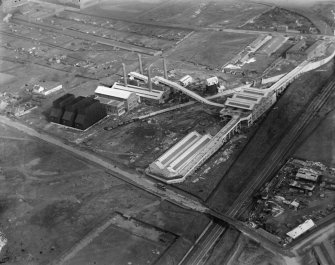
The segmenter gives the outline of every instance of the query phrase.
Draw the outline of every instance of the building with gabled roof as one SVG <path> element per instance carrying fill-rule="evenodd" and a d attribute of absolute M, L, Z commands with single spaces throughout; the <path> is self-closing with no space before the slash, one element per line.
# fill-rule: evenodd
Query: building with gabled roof
<path fill-rule="evenodd" d="M 138 106 L 138 97 L 135 92 L 128 91 L 119 89 L 115 89 L 114 86 L 111 88 L 103 86 L 98 86 L 96 90 L 95 91 L 95 95 L 100 97 L 124 102 L 125 107 L 127 111 L 129 111 Z"/>

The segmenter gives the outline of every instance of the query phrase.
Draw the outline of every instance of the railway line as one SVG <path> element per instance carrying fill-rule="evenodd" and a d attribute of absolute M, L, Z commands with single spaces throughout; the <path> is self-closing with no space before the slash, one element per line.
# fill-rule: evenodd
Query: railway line
<path fill-rule="evenodd" d="M 302 132 L 303 130 L 316 114 L 320 109 L 327 99 L 332 92 L 335 87 L 335 82 L 334 77 L 312 101 L 301 116 L 299 117 L 297 121 L 282 140 L 277 146 L 273 152 L 269 155 L 263 163 L 265 165 L 259 173 L 257 177 L 240 195 L 229 210 L 228 209 L 227 215 L 231 217 L 238 217 L 242 210 L 246 205 L 243 205 L 243 202 L 252 195 L 259 186 L 263 183 L 265 179 L 269 178 L 276 169 L 283 163 L 296 140 Z"/>
<path fill-rule="evenodd" d="M 181 262 L 177 265 L 204 265 L 206 262 L 206 257 L 214 245 L 225 232 L 226 232 L 227 228 L 226 226 L 223 226 L 217 223 L 212 223 L 211 227 L 206 237 L 199 241 L 197 245 L 195 247 L 199 251 L 193 252 L 192 251 L 188 257 L 187 257 Z"/>

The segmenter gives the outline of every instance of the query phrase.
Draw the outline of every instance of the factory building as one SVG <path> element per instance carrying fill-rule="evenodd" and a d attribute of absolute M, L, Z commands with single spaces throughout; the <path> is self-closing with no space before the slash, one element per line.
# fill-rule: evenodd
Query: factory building
<path fill-rule="evenodd" d="M 266 43 L 273 38 L 272 37 L 271 35 L 261 35 L 248 46 L 252 52 L 255 52 L 256 51 Z"/>
<path fill-rule="evenodd" d="M 95 98 L 105 107 L 108 116 L 109 115 L 122 116 L 124 113 L 125 115 L 126 110 L 124 102 L 106 98 L 98 97 Z"/>
<path fill-rule="evenodd" d="M 151 164 L 149 166 L 149 173 L 156 177 L 160 177 L 167 181 L 175 179 L 180 176 L 182 171 L 191 161 L 210 141 L 212 137 L 209 135 L 201 135 L 195 131 L 190 133 Z"/>
<path fill-rule="evenodd" d="M 211 94 L 213 94 L 218 93 L 219 81 L 217 77 L 215 76 L 213 77 L 209 77 L 211 78 L 206 79 L 206 91 L 210 93 Z"/>
<path fill-rule="evenodd" d="M 82 130 L 84 130 L 88 128 L 100 120 L 107 116 L 106 108 L 101 104 L 98 100 L 92 99 L 92 101 L 88 104 L 78 110 L 78 113 L 75 120 L 75 128 Z"/>
<path fill-rule="evenodd" d="M 61 120 L 61 124 L 68 126 L 73 126 L 74 122 L 74 120 L 77 114 L 76 112 L 80 102 L 84 100 L 86 98 L 81 96 L 76 98 L 70 104 L 65 107 L 64 115 L 63 113 Z"/>
<path fill-rule="evenodd" d="M 251 113 L 250 119 L 248 123 L 251 123 L 256 120 L 272 106 L 276 101 L 276 93 L 272 92 L 268 90 L 264 90 L 256 88 L 253 88 L 244 88 L 239 92 L 235 93 L 232 97 L 227 99 L 225 103 L 225 107 L 220 112 L 221 116 L 237 114 L 245 114 L 249 115 Z"/>
<path fill-rule="evenodd" d="M 270 56 L 274 53 L 286 42 L 288 38 L 281 36 L 276 36 L 262 46 L 257 52 L 257 54 L 261 55 L 265 54 L 264 55 Z"/>
<path fill-rule="evenodd" d="M 300 59 L 305 57 L 306 53 L 305 54 L 305 50 L 307 46 L 306 40 L 304 39 L 302 39 L 293 46 L 288 50 L 287 50 L 286 54 L 286 58 L 296 60 L 300 60 Z"/>
<path fill-rule="evenodd" d="M 138 97 L 135 92 L 128 91 L 117 89 L 114 88 L 115 83 L 112 88 L 107 87 L 103 86 L 98 86 L 96 90 L 95 91 L 95 95 L 104 98 L 112 100 L 115 100 L 123 102 L 126 110 L 129 111 L 133 109 L 138 106 Z"/>
<path fill-rule="evenodd" d="M 297 179 L 307 180 L 308 181 L 317 182 L 319 178 L 320 175 L 319 172 L 316 171 L 312 169 L 308 168 L 300 168 L 297 173 L 296 176 Z"/>
<path fill-rule="evenodd" d="M 187 76 L 182 77 L 179 81 L 181 85 L 185 87 L 189 85 L 193 82 L 193 78 L 189 75 L 185 75 Z"/>
<path fill-rule="evenodd" d="M 118 90 L 134 93 L 142 100 L 143 99 L 147 99 L 156 101 L 159 103 L 163 103 L 169 98 L 170 90 L 168 89 L 163 90 L 151 89 L 145 87 L 141 87 L 129 85 L 126 86 L 120 83 L 115 82 L 112 88 Z"/>
<path fill-rule="evenodd" d="M 286 234 L 290 237 L 290 238 L 295 239 L 301 235 L 315 226 L 314 222 L 310 219 L 308 219 L 303 223 L 298 226 L 291 231 Z"/>
<path fill-rule="evenodd" d="M 62 96 L 54 101 L 53 100 L 53 105 L 50 112 L 49 117 L 49 121 L 52 122 L 56 123 L 60 123 L 65 110 L 65 107 L 71 103 L 75 98 L 76 97 L 72 94 L 66 94 Z"/>
<path fill-rule="evenodd" d="M 86 98 L 81 96 L 79 97 L 77 97 L 72 103 L 65 107 L 65 111 L 63 115 L 61 120 L 61 124 L 66 125 L 64 126 L 74 127 L 75 120 L 77 116 L 78 112 L 78 110 L 83 108 L 91 104 L 94 102 L 93 98 L 87 97 Z"/>

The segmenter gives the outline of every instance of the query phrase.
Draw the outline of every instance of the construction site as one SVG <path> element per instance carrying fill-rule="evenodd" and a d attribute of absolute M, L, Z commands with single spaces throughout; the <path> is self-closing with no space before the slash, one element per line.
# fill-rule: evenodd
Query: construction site
<path fill-rule="evenodd" d="M 331 94 L 335 51 L 334 34 L 324 33 L 324 28 L 304 13 L 259 3 L 208 1 L 143 1 L 135 8 L 129 2 L 115 1 L 114 5 L 105 1 L 21 1 L 4 1 L 0 34 L 0 102 L 1 150 L 0 177 L 3 193 L 0 199 L 0 261 L 17 264 L 111 264 L 166 264 L 221 264 L 242 262 L 258 265 L 257 261 L 246 261 L 252 256 L 247 248 L 255 243 L 252 238 L 244 239 L 243 233 L 263 237 L 277 248 L 285 249 L 294 245 L 302 230 L 311 233 L 334 216 L 334 169 L 326 164 L 292 157 L 273 177 L 274 166 L 263 175 L 258 172 L 279 142 L 302 115 L 306 124 L 309 119 L 304 111 L 318 111 Z M 267 260 L 281 260 L 259 245 L 255 257 L 265 255 Z M 326 243 L 313 250 L 321 256 Z M 306 147 L 302 147 L 298 157 L 304 157 Z M 315 99 L 317 108 L 308 107 Z M 193 251 L 204 256 L 193 257 Z M 271 163 L 281 163 L 276 157 Z M 223 256 L 221 247 L 228 250 Z M 224 216 L 221 220 L 213 212 Z"/>

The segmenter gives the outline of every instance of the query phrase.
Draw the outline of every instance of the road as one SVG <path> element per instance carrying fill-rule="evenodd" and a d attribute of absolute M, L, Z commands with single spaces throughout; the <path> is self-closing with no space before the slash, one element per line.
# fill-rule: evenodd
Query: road
<path fill-rule="evenodd" d="M 114 174 L 124 179 L 132 184 L 145 190 L 153 194 L 169 201 L 182 207 L 186 208 L 191 209 L 198 212 L 205 212 L 209 210 L 200 203 L 192 199 L 186 197 L 177 193 L 172 190 L 168 189 L 165 191 L 160 190 L 155 186 L 156 182 L 152 181 L 147 178 L 137 174 L 128 172 L 119 168 L 112 164 L 95 155 L 79 149 L 78 147 L 75 147 L 65 143 L 49 135 L 40 133 L 33 129 L 19 122 L 4 116 L 0 116 L 0 123 L 4 124 L 8 126 L 19 130 L 33 137 L 36 137 L 46 142 L 59 147 L 85 160 L 89 161 L 98 165 L 104 168 L 113 175 Z"/>
<path fill-rule="evenodd" d="M 272 175 L 275 171 L 285 160 L 295 142 L 302 132 L 303 130 L 317 113 L 321 108 L 325 102 L 332 92 L 335 87 L 335 78 L 333 77 L 331 81 L 327 85 L 323 87 L 320 93 L 313 99 L 305 110 L 295 123 L 289 130 L 282 140 L 278 144 L 270 155 L 266 157 L 262 164 L 264 166 L 257 172 L 253 172 L 257 174 L 257 176 L 239 196 L 235 201 L 227 213 L 230 217 L 237 217 L 239 214 L 241 209 L 244 207 L 243 204 L 246 200 L 250 199 L 252 195 L 267 178 Z"/>

